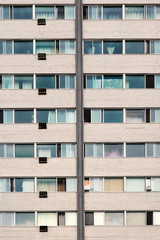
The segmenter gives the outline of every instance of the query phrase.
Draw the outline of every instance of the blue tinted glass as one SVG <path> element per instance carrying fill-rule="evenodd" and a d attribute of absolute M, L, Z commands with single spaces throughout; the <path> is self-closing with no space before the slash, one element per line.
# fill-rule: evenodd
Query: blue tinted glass
<path fill-rule="evenodd" d="M 23 157 L 21 158 L 25 157 L 23 158 L 28 157 L 32 157 L 30 158 L 34 157 L 34 144 L 16 144 L 15 147 L 15 157 Z"/>
<path fill-rule="evenodd" d="M 111 20 L 118 19 L 122 19 L 122 7 L 103 7 L 103 19 L 113 19 Z"/>
<path fill-rule="evenodd" d="M 64 75 L 60 75 L 60 88 L 65 89 L 71 89 L 75 88 L 75 84 L 74 81 L 75 83 L 74 76 Z"/>
<path fill-rule="evenodd" d="M 55 110 L 37 110 L 37 123 L 55 123 L 56 121 L 56 115 Z"/>
<path fill-rule="evenodd" d="M 104 75 L 104 88 L 108 89 L 117 88 L 122 88 L 123 84 L 123 80 L 122 76 L 110 76 Z"/>
<path fill-rule="evenodd" d="M 17 89 L 33 89 L 33 76 L 29 76 L 25 75 L 24 76 L 16 75 L 14 77 L 14 88 Z"/>
<path fill-rule="evenodd" d="M 145 144 L 126 144 L 126 157 L 145 157 Z"/>
<path fill-rule="evenodd" d="M 16 213 L 16 226 L 34 226 L 35 224 L 35 214 L 33 213 Z"/>
<path fill-rule="evenodd" d="M 50 7 L 36 7 L 36 19 L 40 18 L 53 19 L 54 19 L 54 7 L 48 6 Z"/>
<path fill-rule="evenodd" d="M 84 41 L 84 54 L 92 54 L 92 41 Z"/>
<path fill-rule="evenodd" d="M 125 48 L 126 54 L 144 54 L 144 41 L 126 41 Z"/>
<path fill-rule="evenodd" d="M 64 110 L 57 110 L 57 122 L 60 123 L 65 123 L 66 121 L 66 111 Z"/>
<path fill-rule="evenodd" d="M 17 54 L 33 54 L 33 41 L 14 41 L 14 53 Z"/>
<path fill-rule="evenodd" d="M 102 54 L 102 41 L 93 41 L 93 47 L 92 51 L 94 51 L 91 53 L 96 54 Z"/>
<path fill-rule="evenodd" d="M 33 123 L 34 121 L 34 119 L 33 110 L 15 110 L 15 123 Z"/>
<path fill-rule="evenodd" d="M 36 53 L 40 53 L 53 54 L 55 53 L 55 41 L 36 41 Z"/>
<path fill-rule="evenodd" d="M 45 144 L 47 145 L 43 144 L 38 144 L 37 147 L 37 157 L 56 157 L 56 144 L 49 145 Z"/>
<path fill-rule="evenodd" d="M 104 123 L 122 123 L 123 121 L 123 111 L 121 110 L 104 110 Z"/>
<path fill-rule="evenodd" d="M 0 41 L 0 54 L 3 54 L 3 41 Z"/>
<path fill-rule="evenodd" d="M 15 7 L 14 5 L 14 19 L 32 19 L 32 7 Z"/>
<path fill-rule="evenodd" d="M 75 87 L 75 77 L 73 76 L 69 76 L 69 87 L 67 88 L 74 89 Z"/>
<path fill-rule="evenodd" d="M 10 19 L 10 12 L 9 14 L 10 10 L 10 7 L 3 7 L 3 19 Z"/>
<path fill-rule="evenodd" d="M 6 54 L 12 54 L 12 41 L 6 41 Z"/>
<path fill-rule="evenodd" d="M 55 76 L 51 76 L 43 75 L 39 76 L 41 75 L 38 76 L 37 74 L 36 79 L 36 88 L 39 89 L 37 88 L 42 88 L 55 89 Z"/>
<path fill-rule="evenodd" d="M 137 76 L 131 75 L 126 75 L 126 88 L 144 88 L 144 76 L 142 75 Z"/>
<path fill-rule="evenodd" d="M 103 53 L 106 54 L 122 54 L 122 41 L 114 42 L 115 41 L 111 42 L 105 41 L 103 43 Z"/>
<path fill-rule="evenodd" d="M 4 157 L 4 144 L 0 144 L 0 157 Z"/>

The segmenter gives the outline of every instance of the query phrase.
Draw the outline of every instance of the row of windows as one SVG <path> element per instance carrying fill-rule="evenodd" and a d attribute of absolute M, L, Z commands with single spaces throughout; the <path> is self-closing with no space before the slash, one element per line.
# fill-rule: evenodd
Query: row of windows
<path fill-rule="evenodd" d="M 109 75 L 105 74 L 107 75 L 85 75 L 84 78 L 84 88 L 89 89 L 119 89 L 124 88 L 128 89 L 137 88 L 160 88 L 160 75 L 141 75 L 143 74 L 137 75 L 126 74 L 120 75 Z"/>
<path fill-rule="evenodd" d="M 76 121 L 76 114 L 75 110 L 71 109 L 49 109 L 45 110 L 43 109 L 39 109 L 35 110 L 35 119 L 34 116 L 34 110 L 32 109 L 28 110 L 0 110 L 0 123 L 35 123 L 33 122 L 42 123 L 75 123 Z"/>
<path fill-rule="evenodd" d="M 57 89 L 75 89 L 75 76 L 73 75 L 1 75 L 0 78 L 0 89 L 31 89 L 35 88 L 40 89 L 38 88 Z"/>
<path fill-rule="evenodd" d="M 84 122 L 93 123 L 160 123 L 160 109 L 123 109 L 125 110 L 119 109 L 86 109 L 88 110 L 84 110 Z"/>
<path fill-rule="evenodd" d="M 2 40 L 0 42 L 0 54 L 36 54 L 40 53 L 53 54 L 75 54 L 75 41 L 73 40 L 52 40 L 46 41 L 40 40 L 36 40 L 34 44 L 33 45 L 33 40 L 22 41 L 18 40 L 6 40 L 8 41 Z M 34 45 L 35 47 L 35 53 L 34 50 Z"/>
<path fill-rule="evenodd" d="M 84 187 L 85 191 L 94 192 L 136 192 L 155 191 L 160 191 L 160 178 L 158 177 L 115 177 L 110 177 L 112 178 L 107 177 L 105 178 L 99 177 L 93 178 L 95 177 L 91 177 L 89 178 L 85 178 L 84 185 Z"/>
<path fill-rule="evenodd" d="M 110 158 L 121 157 L 160 157 L 160 144 L 158 143 L 113 143 L 94 143 L 96 144 L 90 143 L 86 143 L 85 146 L 85 157 L 106 157 Z"/>
<path fill-rule="evenodd" d="M 135 212 L 131 211 L 127 211 L 121 212 L 123 211 L 118 211 L 116 212 L 86 212 L 85 215 L 85 225 L 93 225 L 98 226 L 102 225 L 109 226 L 136 226 L 155 225 L 160 225 L 160 212 L 156 211 L 152 211 L 147 212 L 143 211 Z"/>
<path fill-rule="evenodd" d="M 36 178 L 38 179 L 30 178 L 0 178 L 0 192 L 37 192 L 41 191 L 54 192 L 76 192 L 77 190 L 77 182 L 76 178 Z"/>
<path fill-rule="evenodd" d="M 146 19 L 160 19 L 160 6 L 158 5 L 145 5 L 147 6 L 141 5 L 137 5 L 139 6 L 134 5 L 128 6 L 130 5 L 124 5 L 124 9 L 122 6 L 110 6 L 108 5 L 102 6 L 98 5 L 100 6 L 84 6 L 83 9 L 83 19 L 96 20 L 102 20 L 100 19 L 108 20 L 127 19 L 127 20 Z"/>
<path fill-rule="evenodd" d="M 32 8 L 32 6 L 9 6 L 5 5 L 7 6 L 0 6 L 0 19 L 38 19 L 42 18 L 49 19 L 75 19 L 75 11 L 74 6 L 39 6 L 35 6 L 35 9 Z"/>
<path fill-rule="evenodd" d="M 25 158 L 44 157 L 54 157 L 52 158 L 59 157 L 76 157 L 76 144 L 72 144 L 68 143 L 67 144 L 63 143 L 59 143 L 57 144 L 0 144 L 0 158 L 4 157 L 11 158 L 15 158 L 13 157 L 20 158 Z"/>
<path fill-rule="evenodd" d="M 0 212 L 0 226 L 76 226 L 77 224 L 77 213 L 75 212 Z"/>
<path fill-rule="evenodd" d="M 108 55 L 117 54 L 160 54 L 160 41 L 158 40 L 117 40 L 84 40 L 84 54 L 110 54 Z"/>

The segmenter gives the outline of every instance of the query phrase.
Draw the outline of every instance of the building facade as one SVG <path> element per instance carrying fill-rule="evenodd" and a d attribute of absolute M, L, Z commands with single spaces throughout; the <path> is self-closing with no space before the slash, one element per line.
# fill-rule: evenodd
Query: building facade
<path fill-rule="evenodd" d="M 160 52 L 160 0 L 121 0 L 117 1 L 93 0 L 28 0 L 24 1 L 16 0 L 0 0 L 0 7 L 0 166 L 0 240 L 38 240 L 42 239 L 49 240 L 53 239 L 62 240 L 132 240 L 136 239 L 145 240 L 160 240 L 160 230 Z"/>

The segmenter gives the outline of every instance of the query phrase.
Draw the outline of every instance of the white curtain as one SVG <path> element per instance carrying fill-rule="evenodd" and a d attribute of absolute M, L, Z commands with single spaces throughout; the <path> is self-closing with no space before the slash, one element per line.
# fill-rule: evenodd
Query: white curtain
<path fill-rule="evenodd" d="M 75 45 L 74 47 L 75 43 L 74 45 L 75 41 L 73 40 L 60 40 L 60 53 L 63 54 L 75 54 Z"/>
<path fill-rule="evenodd" d="M 160 123 L 160 109 L 151 109 L 151 121 L 156 123 Z"/>
<path fill-rule="evenodd" d="M 151 41 L 151 53 L 154 54 L 159 54 L 160 52 L 160 41 Z"/>
<path fill-rule="evenodd" d="M 54 19 L 54 7 L 36 7 L 36 19 L 41 18 L 50 19 Z"/>
<path fill-rule="evenodd" d="M 94 212 L 94 225 L 98 225 L 96 226 L 100 225 L 104 225 L 105 223 L 105 213 L 103 212 Z"/>
<path fill-rule="evenodd" d="M 92 123 L 100 123 L 101 121 L 101 110 L 91 110 L 92 116 Z"/>
<path fill-rule="evenodd" d="M 143 19 L 144 17 L 144 8 L 140 7 L 126 7 L 125 10 L 125 18 L 128 19 Z"/>
<path fill-rule="evenodd" d="M 3 89 L 13 89 L 13 76 L 11 76 L 3 75 Z"/>
<path fill-rule="evenodd" d="M 38 179 L 37 182 L 37 190 L 40 191 L 44 191 L 55 192 L 56 190 L 56 179 Z"/>
<path fill-rule="evenodd" d="M 14 213 L 9 213 L 1 212 L 0 215 L 0 226 L 13 226 L 14 224 Z"/>
<path fill-rule="evenodd" d="M 75 178 L 67 178 L 66 181 L 66 191 L 69 192 L 76 192 L 77 190 L 77 179 Z"/>
<path fill-rule="evenodd" d="M 13 123 L 13 110 L 4 110 L 4 123 Z"/>
<path fill-rule="evenodd" d="M 38 152 L 38 157 L 51 157 L 51 149 L 49 149 L 44 147 L 43 146 L 41 150 L 39 147 Z"/>
<path fill-rule="evenodd" d="M 38 213 L 38 226 L 57 226 L 57 213 Z"/>
<path fill-rule="evenodd" d="M 75 157 L 75 144 L 62 144 L 62 157 Z"/>
<path fill-rule="evenodd" d="M 153 212 L 153 225 L 160 225 L 160 212 Z"/>
<path fill-rule="evenodd" d="M 23 179 L 22 188 L 24 193 L 25 192 L 34 192 L 34 180 L 32 179 Z"/>
<path fill-rule="evenodd" d="M 74 6 L 65 6 L 65 19 L 74 19 Z"/>
<path fill-rule="evenodd" d="M 77 226 L 77 213 L 73 212 L 66 212 L 65 215 L 65 225 L 68 226 Z"/>
<path fill-rule="evenodd" d="M 152 191 L 160 191 L 160 178 L 153 178 L 151 179 Z"/>
<path fill-rule="evenodd" d="M 10 183 L 9 179 L 5 178 L 1 178 L 0 181 L 0 192 L 8 192 L 10 191 L 9 187 L 10 189 Z"/>
<path fill-rule="evenodd" d="M 55 123 L 56 121 L 55 111 L 53 110 L 54 111 L 49 111 L 48 116 L 48 123 Z"/>
<path fill-rule="evenodd" d="M 75 110 L 66 110 L 66 122 L 69 123 L 75 123 Z"/>
<path fill-rule="evenodd" d="M 22 87 L 22 89 L 32 89 L 32 83 L 27 81 L 25 82 L 23 82 Z"/>
<path fill-rule="evenodd" d="M 145 178 L 127 178 L 126 181 L 126 191 L 131 192 L 144 192 L 145 190 Z"/>

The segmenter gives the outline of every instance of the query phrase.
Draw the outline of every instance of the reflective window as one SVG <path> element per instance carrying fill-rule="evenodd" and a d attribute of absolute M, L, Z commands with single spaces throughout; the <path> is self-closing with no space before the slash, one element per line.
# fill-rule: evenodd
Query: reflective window
<path fill-rule="evenodd" d="M 56 112 L 53 108 L 53 110 L 39 110 L 35 111 L 37 112 L 37 123 L 55 123 L 56 121 Z"/>
<path fill-rule="evenodd" d="M 3 19 L 10 19 L 11 18 L 10 15 L 11 8 L 8 6 L 3 6 Z"/>
<path fill-rule="evenodd" d="M 126 122 L 129 123 L 144 123 L 145 121 L 145 110 L 126 110 Z"/>
<path fill-rule="evenodd" d="M 100 110 L 91 110 L 91 115 L 92 123 L 101 123 L 102 120 L 101 119 L 102 111 Z"/>
<path fill-rule="evenodd" d="M 43 213 L 45 212 L 41 213 L 39 213 L 41 212 L 37 213 L 38 217 L 38 226 L 57 226 L 57 213 L 53 213 L 49 212 L 50 213 Z"/>
<path fill-rule="evenodd" d="M 74 89 L 75 87 L 75 76 L 71 75 L 60 75 L 59 78 L 59 88 L 62 89 Z"/>
<path fill-rule="evenodd" d="M 124 222 L 123 217 L 123 213 L 121 212 L 106 212 L 105 215 L 105 225 L 110 226 L 123 226 L 124 223 L 122 222 Z"/>
<path fill-rule="evenodd" d="M 104 144 L 104 157 L 123 157 L 123 144 Z"/>
<path fill-rule="evenodd" d="M 19 178 L 15 179 L 15 192 L 34 192 L 34 179 L 17 179 Z"/>
<path fill-rule="evenodd" d="M 61 144 L 61 157 L 76 157 L 75 144 Z"/>
<path fill-rule="evenodd" d="M 32 19 L 32 7 L 30 6 L 22 6 L 24 7 L 20 6 L 14 6 L 13 9 L 13 18 L 16 19 Z"/>
<path fill-rule="evenodd" d="M 0 178 L 0 192 L 10 192 L 10 179 L 6 178 Z"/>
<path fill-rule="evenodd" d="M 160 144 L 154 143 L 147 143 L 147 157 L 160 157 Z"/>
<path fill-rule="evenodd" d="M 119 6 L 115 7 L 111 7 L 105 6 L 103 8 L 103 19 L 107 19 L 111 20 L 122 19 L 122 7 L 117 7 Z"/>
<path fill-rule="evenodd" d="M 98 89 L 102 88 L 102 76 L 86 76 L 86 88 L 89 89 Z"/>
<path fill-rule="evenodd" d="M 15 157 L 19 157 L 23 158 L 24 156 L 24 158 L 28 157 L 33 158 L 34 156 L 34 145 L 32 144 L 15 144 Z"/>
<path fill-rule="evenodd" d="M 155 88 L 160 88 L 160 75 L 155 75 Z"/>
<path fill-rule="evenodd" d="M 4 123 L 13 123 L 13 110 L 5 110 L 3 111 L 4 117 Z"/>
<path fill-rule="evenodd" d="M 102 41 L 84 41 L 84 54 L 102 54 Z"/>
<path fill-rule="evenodd" d="M 123 110 L 104 110 L 104 123 L 122 123 L 123 121 Z"/>
<path fill-rule="evenodd" d="M 49 144 L 51 145 L 45 144 L 37 144 L 37 157 L 56 157 L 56 144 Z"/>
<path fill-rule="evenodd" d="M 0 144 L 0 157 L 7 157 L 8 158 L 13 157 L 13 144 Z"/>
<path fill-rule="evenodd" d="M 55 42 L 54 40 L 52 41 L 36 41 L 36 51 L 37 55 L 39 53 L 54 54 L 55 54 Z"/>
<path fill-rule="evenodd" d="M 56 191 L 56 179 L 51 179 L 47 178 L 49 179 L 37 179 L 37 191 L 41 191 L 54 192 Z"/>
<path fill-rule="evenodd" d="M 24 76 L 20 75 L 15 75 L 14 78 L 14 88 L 17 89 L 33 89 L 33 76 L 31 75 L 22 75 Z"/>
<path fill-rule="evenodd" d="M 126 215 L 126 225 L 129 226 L 133 226 L 146 225 L 146 213 L 144 212 L 127 212 Z"/>
<path fill-rule="evenodd" d="M 59 53 L 62 54 L 75 54 L 75 41 L 73 40 L 61 40 L 59 41 L 60 47 Z"/>
<path fill-rule="evenodd" d="M 158 6 L 154 5 L 156 6 L 152 5 L 145 6 L 147 7 L 147 19 L 160 19 L 160 6 L 156 5 Z"/>
<path fill-rule="evenodd" d="M 65 6 L 65 19 L 73 19 L 75 18 L 74 14 L 75 16 L 74 11 L 74 6 Z"/>
<path fill-rule="evenodd" d="M 104 75 L 104 88 L 107 89 L 115 89 L 113 88 L 117 89 L 118 87 L 118 89 L 123 87 L 123 80 L 122 76 L 117 76 L 119 75 L 115 76 L 109 75 Z"/>
<path fill-rule="evenodd" d="M 151 54 L 160 54 L 160 41 L 150 41 L 151 45 Z"/>
<path fill-rule="evenodd" d="M 12 54 L 12 41 L 0 41 L 0 54 Z"/>
<path fill-rule="evenodd" d="M 123 186 L 124 182 L 123 184 L 123 178 L 105 178 L 104 181 L 104 191 L 109 192 L 122 192 L 124 188 Z"/>
<path fill-rule="evenodd" d="M 160 123 L 160 109 L 151 109 L 151 122 Z"/>
<path fill-rule="evenodd" d="M 33 213 L 27 213 L 29 212 L 25 213 L 24 212 L 22 213 L 16 213 L 16 226 L 34 226 L 35 224 L 35 214 Z"/>
<path fill-rule="evenodd" d="M 57 110 L 57 123 L 75 123 L 75 110 Z"/>
<path fill-rule="evenodd" d="M 144 6 L 126 6 L 125 9 L 125 18 L 128 19 L 144 19 Z"/>
<path fill-rule="evenodd" d="M 53 75 L 36 75 L 36 88 L 44 88 L 51 89 L 55 89 L 55 76 Z"/>
<path fill-rule="evenodd" d="M 5 89 L 13 89 L 13 77 L 9 75 L 3 75 L 2 80 L 2 88 Z"/>
<path fill-rule="evenodd" d="M 144 192 L 145 190 L 145 178 L 126 178 L 126 191 L 131 192 Z"/>
<path fill-rule="evenodd" d="M 103 157 L 103 144 L 85 144 L 85 157 Z"/>
<path fill-rule="evenodd" d="M 126 75 L 126 88 L 142 88 L 146 87 L 144 85 L 144 75 L 138 75 L 140 76 L 134 75 Z"/>
<path fill-rule="evenodd" d="M 14 41 L 14 54 L 33 54 L 33 41 Z"/>
<path fill-rule="evenodd" d="M 10 212 L 0 212 L 0 226 L 14 226 L 14 213 Z"/>
<path fill-rule="evenodd" d="M 48 19 L 53 19 L 55 18 L 54 14 L 55 16 L 55 11 L 54 7 L 50 6 L 46 7 L 48 6 L 44 6 L 42 7 L 36 7 L 36 19 L 43 19 L 41 18 L 45 19 L 43 18 Z"/>
<path fill-rule="evenodd" d="M 125 41 L 125 53 L 128 54 L 144 54 L 144 41 Z"/>
<path fill-rule="evenodd" d="M 34 121 L 34 115 L 33 110 L 15 110 L 15 123 L 33 123 Z"/>
<path fill-rule="evenodd" d="M 90 6 L 88 7 L 89 9 L 89 19 L 94 20 L 101 19 L 101 7 L 97 6 Z"/>
<path fill-rule="evenodd" d="M 122 41 L 111 41 L 113 42 L 107 41 L 103 41 L 103 54 L 122 54 Z"/>
<path fill-rule="evenodd" d="M 126 147 L 126 157 L 145 157 L 145 144 L 128 144 L 127 142 Z"/>

